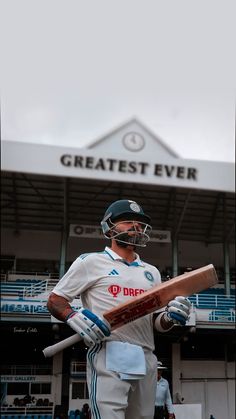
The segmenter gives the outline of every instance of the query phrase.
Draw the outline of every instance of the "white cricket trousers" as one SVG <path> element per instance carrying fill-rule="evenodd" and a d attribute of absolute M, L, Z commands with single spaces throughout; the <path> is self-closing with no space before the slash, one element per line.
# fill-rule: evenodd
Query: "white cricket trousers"
<path fill-rule="evenodd" d="M 92 415 L 92 419 L 153 419 L 155 406 L 156 379 L 157 363 L 157 357 L 150 351 L 144 350 L 146 362 L 146 368 L 147 372 L 144 378 L 137 380 L 121 380 L 116 372 L 106 370 L 106 343 L 104 342 L 90 348 L 87 355 L 87 378 L 90 400 L 90 404 Z"/>

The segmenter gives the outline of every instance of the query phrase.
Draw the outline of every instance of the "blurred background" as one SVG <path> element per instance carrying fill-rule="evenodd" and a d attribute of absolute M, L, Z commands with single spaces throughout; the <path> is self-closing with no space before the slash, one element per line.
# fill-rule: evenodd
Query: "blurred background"
<path fill-rule="evenodd" d="M 186 328 L 173 328 L 171 333 L 155 334 L 155 354 L 169 368 L 166 372 L 178 419 L 235 419 L 235 280 L 235 201 L 233 173 L 235 156 L 236 28 L 235 21 L 236 3 L 232 0 L 20 0 L 0 0 L 0 58 L 2 167 L 1 268 L 2 356 L 0 410 L 2 419 L 79 419 L 76 411 L 89 401 L 86 377 L 86 361 L 87 347 L 81 343 L 71 347 L 49 359 L 43 356 L 42 349 L 72 335 L 67 325 L 52 318 L 46 306 L 49 293 L 77 256 L 82 253 L 96 251 L 107 243 L 103 237 L 89 234 L 99 228 L 106 206 L 120 197 L 137 200 L 151 217 L 153 230 L 166 235 L 170 240 L 159 239 L 142 252 L 145 260 L 159 268 L 163 281 L 213 262 L 219 278 L 219 284 L 215 287 L 191 296 L 192 309 L 191 318 Z M 116 159 L 136 160 L 147 167 L 156 162 L 166 176 L 140 178 L 137 173 L 122 173 L 100 170 L 92 172 L 89 157 L 86 175 L 80 168 L 62 167 L 60 157 L 64 149 L 76 156 L 107 156 L 114 155 Z M 124 149 L 124 138 L 140 140 L 143 134 L 150 148 Z M 183 178 L 183 170 L 187 167 L 200 169 L 197 182 Z M 86 147 L 93 143 L 97 144 L 95 150 L 70 151 L 70 147 Z M 74 298 L 73 308 L 78 309 L 81 300 Z M 16 351 L 23 344 L 24 350 Z"/>
<path fill-rule="evenodd" d="M 68 0 L 1 0 L 0 26 L 1 58 L 1 121 L 2 139 L 51 144 L 64 144 L 81 147 L 95 140 L 130 118 L 137 117 L 170 146 L 180 156 L 185 158 L 230 161 L 234 161 L 235 115 L 235 76 L 236 72 L 235 45 L 236 34 L 235 21 L 236 2 L 216 0 L 183 0 L 175 1 L 145 0 L 102 0 L 96 1 Z"/>

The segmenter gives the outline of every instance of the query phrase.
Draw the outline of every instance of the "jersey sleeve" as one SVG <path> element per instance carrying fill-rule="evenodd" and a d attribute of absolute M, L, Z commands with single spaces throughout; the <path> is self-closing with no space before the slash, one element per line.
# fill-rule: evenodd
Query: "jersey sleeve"
<path fill-rule="evenodd" d="M 84 261 L 81 257 L 78 257 L 72 264 L 66 273 L 59 281 L 52 291 L 54 293 L 62 297 L 66 298 L 70 302 L 91 286 L 88 276 L 86 267 Z"/>

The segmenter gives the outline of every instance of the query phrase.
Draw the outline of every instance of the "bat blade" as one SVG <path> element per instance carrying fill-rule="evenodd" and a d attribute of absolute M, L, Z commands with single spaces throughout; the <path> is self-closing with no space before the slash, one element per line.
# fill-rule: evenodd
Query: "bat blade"
<path fill-rule="evenodd" d="M 167 303 L 179 295 L 187 297 L 193 294 L 204 290 L 216 284 L 218 280 L 214 266 L 211 264 L 192 271 L 178 276 L 160 284 L 143 293 L 138 296 L 128 300 L 128 301 L 104 313 L 104 317 L 109 323 L 112 330 L 134 320 L 151 313 L 167 305 Z"/>
<path fill-rule="evenodd" d="M 180 295 L 187 297 L 211 287 L 216 284 L 217 284 L 218 280 L 214 266 L 211 264 L 178 276 L 158 285 L 138 296 L 128 300 L 127 302 L 120 304 L 116 307 L 109 310 L 104 313 L 103 316 L 108 322 L 113 330 L 139 318 L 151 313 L 166 306 L 169 301 Z M 78 334 L 76 334 L 68 338 L 46 348 L 43 351 L 45 357 L 50 357 L 54 355 L 58 352 L 75 343 L 82 339 Z"/>

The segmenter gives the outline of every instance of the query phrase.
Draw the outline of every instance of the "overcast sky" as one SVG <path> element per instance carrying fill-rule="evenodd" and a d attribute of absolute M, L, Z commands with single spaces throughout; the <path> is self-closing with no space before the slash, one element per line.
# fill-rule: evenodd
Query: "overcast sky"
<path fill-rule="evenodd" d="M 135 116 L 158 136 L 178 154 L 183 158 L 225 161 L 234 161 L 235 139 L 236 45 L 236 0 L 63 0 L 0 0 L 1 84 L 1 131 L 3 139 L 75 146 L 81 147 L 100 137 Z"/>

